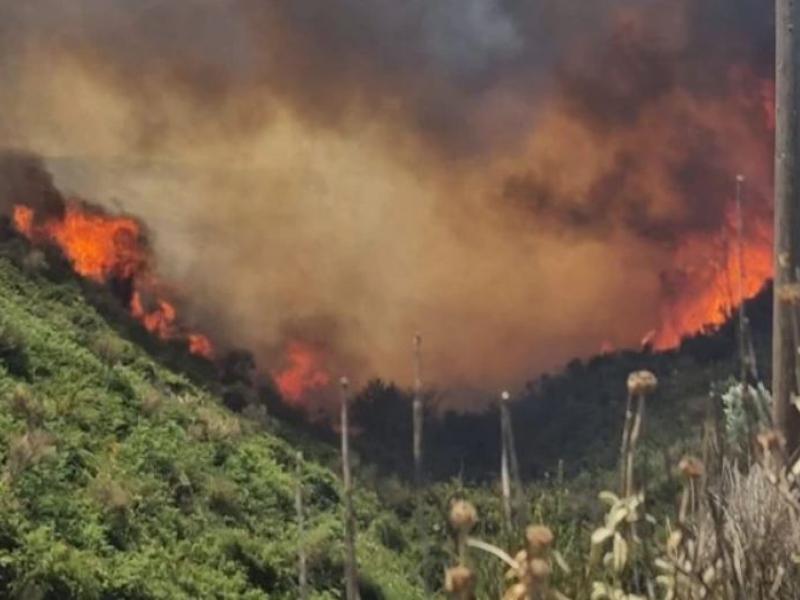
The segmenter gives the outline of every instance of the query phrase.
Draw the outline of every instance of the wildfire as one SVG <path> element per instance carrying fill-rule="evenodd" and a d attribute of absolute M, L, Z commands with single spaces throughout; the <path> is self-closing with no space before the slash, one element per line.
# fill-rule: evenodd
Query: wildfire
<path fill-rule="evenodd" d="M 150 308 L 145 306 L 142 288 L 146 288 L 147 296 L 152 296 L 156 286 L 148 262 L 149 255 L 142 237 L 141 224 L 133 218 L 106 214 L 77 203 L 68 203 L 62 219 L 36 223 L 34 210 L 24 205 L 15 205 L 13 218 L 16 229 L 35 243 L 53 243 L 59 247 L 78 274 L 101 283 L 114 279 L 132 282 L 134 287 L 129 306 L 132 315 L 142 323 L 147 330 L 163 339 L 185 339 L 192 353 L 209 358 L 213 357 L 214 349 L 210 339 L 199 333 L 186 333 L 179 327 L 176 307 L 165 298 L 156 297 Z"/>
<path fill-rule="evenodd" d="M 677 261 L 685 267 L 678 270 L 674 281 L 665 282 L 668 289 L 673 289 L 674 293 L 662 310 L 662 324 L 648 339 L 656 349 L 668 349 L 678 346 L 682 338 L 722 324 L 728 319 L 741 300 L 746 300 L 755 296 L 773 275 L 772 248 L 772 234 L 770 225 L 761 220 L 755 219 L 747 225 L 753 230 L 742 243 L 740 267 L 740 249 L 729 226 L 719 237 L 711 240 L 699 237 L 687 238 L 678 250 Z"/>
<path fill-rule="evenodd" d="M 95 281 L 105 281 L 111 277 L 130 278 L 143 270 L 146 264 L 146 256 L 140 245 L 141 230 L 139 225 L 134 219 L 123 217 L 110 217 L 103 214 L 84 211 L 77 205 L 68 205 L 63 220 L 46 222 L 41 225 L 35 225 L 33 210 L 25 206 L 17 205 L 14 212 L 14 221 L 18 230 L 33 240 L 47 240 L 57 243 L 71 263 L 76 272 Z"/>
<path fill-rule="evenodd" d="M 321 366 L 322 358 L 316 349 L 305 343 L 297 341 L 291 341 L 286 350 L 286 366 L 275 375 L 275 380 L 282 395 L 292 402 L 297 402 L 307 393 L 324 388 L 329 384 L 331 379 L 329 373 Z"/>

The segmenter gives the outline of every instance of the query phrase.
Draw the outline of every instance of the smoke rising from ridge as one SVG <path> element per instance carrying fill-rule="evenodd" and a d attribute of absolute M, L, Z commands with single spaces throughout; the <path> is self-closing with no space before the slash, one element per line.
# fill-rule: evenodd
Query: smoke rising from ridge
<path fill-rule="evenodd" d="M 0 5 L 0 103 L 0 135 L 9 145 L 44 155 L 59 187 L 139 215 L 147 223 L 161 271 L 183 289 L 194 320 L 225 341 L 254 348 L 265 367 L 278 363 L 288 338 L 301 338 L 323 348 L 332 369 L 410 380 L 411 335 L 423 331 L 429 378 L 442 385 L 492 387 L 517 381 L 608 344 L 635 345 L 645 332 L 662 327 L 667 314 L 716 268 L 717 239 L 726 236 L 735 174 L 747 175 L 752 244 L 765 244 L 771 186 L 772 11 L 755 0 L 607 0 L 589 3 L 503 0 L 288 2 L 216 1 L 43 0 Z"/>

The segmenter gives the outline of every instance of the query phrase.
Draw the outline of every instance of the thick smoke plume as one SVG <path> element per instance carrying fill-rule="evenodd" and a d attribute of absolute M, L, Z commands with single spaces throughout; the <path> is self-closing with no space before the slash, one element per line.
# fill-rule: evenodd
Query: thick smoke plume
<path fill-rule="evenodd" d="M 292 341 L 312 346 L 330 370 L 411 380 L 411 335 L 424 331 L 428 378 L 444 386 L 489 388 L 517 381 L 604 346 L 634 346 L 650 330 L 663 347 L 715 317 L 735 266 L 729 257 L 735 175 L 746 175 L 747 293 L 768 277 L 772 62 L 772 8 L 757 0 L 605 0 L 594 2 L 496 0 L 288 2 L 234 1 L 45 0 L 0 6 L 0 140 L 45 157 L 59 187 L 141 216 L 149 226 L 161 271 L 190 297 L 192 319 L 224 342 L 253 347 L 262 365 L 279 371 Z M 15 175 L 0 184 L 0 201 L 17 193 Z M 33 202 L 46 202 L 55 189 L 44 177 Z"/>

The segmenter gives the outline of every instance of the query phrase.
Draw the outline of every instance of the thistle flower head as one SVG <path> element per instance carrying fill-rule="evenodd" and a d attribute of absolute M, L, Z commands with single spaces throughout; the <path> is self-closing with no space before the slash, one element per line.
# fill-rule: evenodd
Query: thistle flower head
<path fill-rule="evenodd" d="M 647 396 L 652 394 L 657 389 L 658 381 L 656 377 L 652 372 L 645 370 L 633 372 L 629 375 L 627 382 L 628 393 L 632 396 Z"/>
<path fill-rule="evenodd" d="M 771 429 L 760 432 L 756 437 L 757 442 L 762 451 L 766 453 L 769 453 L 775 450 L 779 450 L 785 447 L 786 442 L 784 437 L 780 431 Z"/>
<path fill-rule="evenodd" d="M 800 283 L 790 283 L 782 285 L 778 289 L 778 298 L 783 303 L 796 305 L 800 304 Z"/>
<path fill-rule="evenodd" d="M 535 582 L 541 582 L 547 580 L 550 576 L 551 572 L 551 568 L 548 562 L 538 558 L 533 558 L 529 564 L 529 568 L 531 580 Z"/>
<path fill-rule="evenodd" d="M 465 500 L 457 500 L 452 503 L 449 517 L 450 523 L 453 529 L 463 534 L 469 533 L 478 521 L 478 517 L 477 512 L 473 504 Z"/>
<path fill-rule="evenodd" d="M 509 588 L 505 593 L 502 600 L 525 600 L 529 597 L 528 592 L 528 587 L 523 583 L 516 583 Z"/>
<path fill-rule="evenodd" d="M 516 574 L 520 579 L 525 577 L 527 573 L 528 567 L 528 554 L 526 550 L 521 550 L 515 555 L 514 559 L 518 566 L 518 567 L 515 571 Z"/>
<path fill-rule="evenodd" d="M 471 570 L 466 567 L 460 565 L 454 567 L 448 568 L 445 573 L 445 588 L 448 593 L 461 597 L 466 597 L 471 593 L 475 585 L 475 577 Z"/>
<path fill-rule="evenodd" d="M 701 460 L 691 456 L 687 456 L 682 458 L 678 466 L 680 472 L 683 477 L 687 479 L 697 479 L 703 476 L 704 472 L 704 466 Z"/>
<path fill-rule="evenodd" d="M 527 528 L 526 533 L 526 538 L 528 545 L 528 554 L 532 557 L 539 557 L 545 555 L 554 542 L 554 536 L 552 532 L 547 526 L 541 525 L 532 525 Z"/>

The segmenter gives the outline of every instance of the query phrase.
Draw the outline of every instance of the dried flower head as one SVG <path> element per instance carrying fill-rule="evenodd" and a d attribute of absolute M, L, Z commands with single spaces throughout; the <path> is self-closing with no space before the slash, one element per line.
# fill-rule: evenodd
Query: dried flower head
<path fill-rule="evenodd" d="M 518 566 L 518 567 L 515 571 L 516 576 L 521 579 L 527 575 L 528 567 L 528 555 L 526 550 L 521 550 L 515 555 L 514 559 Z"/>
<path fill-rule="evenodd" d="M 511 400 L 511 395 L 509 391 L 505 390 L 501 392 L 501 400 L 503 403 L 507 403 Z"/>
<path fill-rule="evenodd" d="M 538 558 L 533 558 L 529 564 L 529 569 L 531 580 L 535 582 L 541 582 L 547 580 L 550 576 L 551 572 L 551 568 L 548 562 Z"/>
<path fill-rule="evenodd" d="M 516 583 L 509 588 L 505 593 L 502 600 L 526 600 L 529 596 L 528 591 L 528 587 L 523 583 Z"/>
<path fill-rule="evenodd" d="M 445 573 L 445 588 L 447 592 L 458 597 L 468 597 L 474 589 L 475 583 L 475 577 L 471 570 L 466 567 L 460 565 L 454 567 L 448 568 Z"/>
<path fill-rule="evenodd" d="M 477 512 L 473 504 L 465 500 L 457 500 L 452 503 L 450 513 L 450 523 L 454 530 L 464 534 L 469 533 L 478 521 L 478 517 Z"/>
<path fill-rule="evenodd" d="M 642 370 L 640 371 L 633 372 L 628 376 L 627 385 L 629 394 L 633 396 L 645 395 L 646 396 L 651 394 L 656 390 L 658 383 L 656 376 L 651 371 Z"/>
<path fill-rule="evenodd" d="M 691 456 L 687 456 L 682 458 L 678 466 L 680 472 L 683 477 L 687 479 L 697 479 L 703 476 L 704 472 L 704 466 L 701 460 Z"/>
<path fill-rule="evenodd" d="M 554 542 L 554 536 L 552 532 L 547 526 L 541 525 L 532 525 L 527 528 L 526 533 L 526 537 L 528 545 L 528 554 L 532 557 L 539 557 L 545 555 Z"/>
<path fill-rule="evenodd" d="M 790 283 L 782 285 L 778 289 L 778 297 L 781 302 L 795 305 L 800 304 L 800 283 Z"/>
<path fill-rule="evenodd" d="M 760 432 L 756 437 L 757 442 L 762 450 L 767 453 L 785 448 L 786 443 L 785 439 L 780 431 L 771 429 Z"/>

